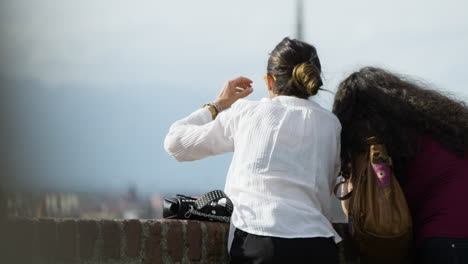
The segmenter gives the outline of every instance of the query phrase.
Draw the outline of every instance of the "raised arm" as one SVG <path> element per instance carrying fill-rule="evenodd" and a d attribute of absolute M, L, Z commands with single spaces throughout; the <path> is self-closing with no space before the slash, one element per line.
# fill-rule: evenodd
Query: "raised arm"
<path fill-rule="evenodd" d="M 206 108 L 199 109 L 183 119 L 176 121 L 170 128 L 164 142 L 165 150 L 178 161 L 189 161 L 202 159 L 209 156 L 230 152 L 234 151 L 234 143 L 233 139 L 235 128 L 235 118 L 237 118 L 238 110 L 234 106 L 234 109 L 220 113 L 212 120 L 212 113 Z M 250 84 L 253 82 L 244 77 L 239 77 L 226 83 L 215 102 L 224 109 L 228 108 L 239 99 L 247 96 L 253 91 Z"/>

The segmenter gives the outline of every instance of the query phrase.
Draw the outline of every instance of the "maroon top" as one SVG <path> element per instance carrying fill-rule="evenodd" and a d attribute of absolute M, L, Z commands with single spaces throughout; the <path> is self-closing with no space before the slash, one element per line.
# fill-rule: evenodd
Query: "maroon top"
<path fill-rule="evenodd" d="M 420 141 L 422 150 L 418 152 L 408 167 L 408 178 L 407 183 L 403 187 L 413 219 L 413 228 L 415 239 L 418 244 L 428 238 L 435 237 L 462 238 L 468 238 L 468 157 L 460 158 L 448 150 L 432 139 L 425 137 Z"/>

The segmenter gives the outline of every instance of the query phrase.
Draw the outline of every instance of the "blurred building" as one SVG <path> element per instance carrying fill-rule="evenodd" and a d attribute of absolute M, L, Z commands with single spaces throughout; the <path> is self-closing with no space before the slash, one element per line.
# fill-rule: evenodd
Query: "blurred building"
<path fill-rule="evenodd" d="M 152 208 L 152 200 L 143 198 L 139 198 L 136 188 L 131 186 L 126 193 L 97 193 L 49 192 L 38 193 L 24 192 L 14 192 L 6 193 L 6 213 L 7 217 L 46 217 L 69 218 L 116 219 L 114 218 L 126 219 L 153 218 L 160 215 L 158 208 Z"/>

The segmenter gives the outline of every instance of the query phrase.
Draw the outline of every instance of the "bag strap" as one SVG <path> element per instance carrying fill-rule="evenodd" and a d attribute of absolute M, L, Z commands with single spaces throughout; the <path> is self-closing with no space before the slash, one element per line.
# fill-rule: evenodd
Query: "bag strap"
<path fill-rule="evenodd" d="M 181 201 L 186 202 L 195 203 L 196 199 L 196 198 L 184 195 L 178 194 L 176 194 L 176 197 L 180 199 Z"/>
<path fill-rule="evenodd" d="M 333 192 L 336 198 L 342 201 L 345 200 L 349 199 L 351 197 L 353 190 L 349 191 L 346 195 L 339 197 L 341 196 L 338 196 L 339 187 L 344 184 L 348 182 L 349 180 L 350 179 L 345 179 L 343 178 L 339 183 L 335 185 Z"/>
<path fill-rule="evenodd" d="M 233 205 L 231 201 L 223 191 L 219 190 L 216 190 L 209 192 L 204 195 L 195 201 L 195 207 L 198 211 L 210 203 L 213 202 L 217 201 L 223 198 L 226 198 L 226 207 L 229 211 L 233 212 Z"/>

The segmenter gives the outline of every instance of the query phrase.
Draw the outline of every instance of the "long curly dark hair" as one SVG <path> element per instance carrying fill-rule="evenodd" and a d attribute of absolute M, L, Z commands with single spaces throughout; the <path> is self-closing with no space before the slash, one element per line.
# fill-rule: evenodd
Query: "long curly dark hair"
<path fill-rule="evenodd" d="M 389 153 L 393 159 L 396 175 L 404 184 L 406 166 L 419 149 L 416 137 L 429 136 L 460 157 L 465 157 L 468 146 L 468 108 L 464 102 L 455 100 L 444 95 L 437 91 L 422 87 L 423 85 L 379 68 L 366 67 L 353 73 L 343 81 L 340 84 L 334 100 L 333 111 L 342 124 L 341 146 L 342 168 L 343 176 L 349 176 L 348 166 L 352 157 L 367 150 L 366 138 L 374 136 L 387 147 Z"/>

